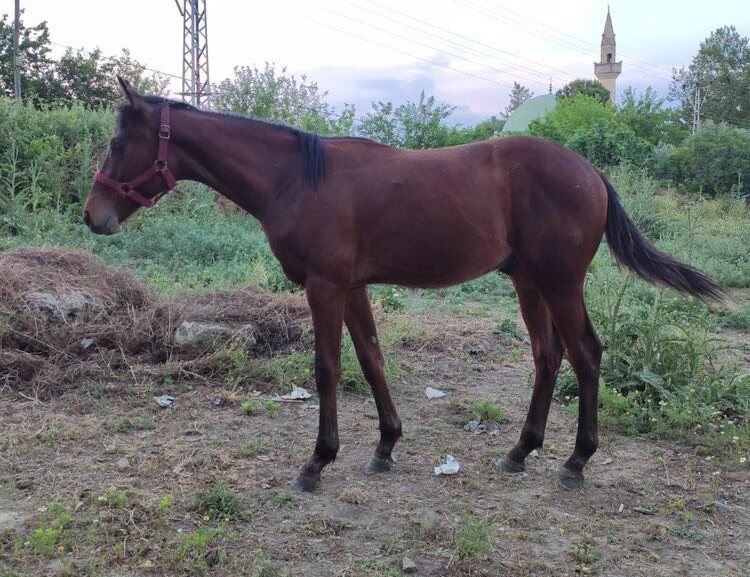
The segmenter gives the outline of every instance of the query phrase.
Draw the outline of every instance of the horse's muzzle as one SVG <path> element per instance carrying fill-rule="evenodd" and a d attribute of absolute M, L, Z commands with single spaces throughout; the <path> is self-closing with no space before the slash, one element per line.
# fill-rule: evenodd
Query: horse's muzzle
<path fill-rule="evenodd" d="M 113 216 L 109 215 L 103 223 L 95 223 L 92 219 L 88 211 L 84 211 L 82 219 L 82 223 L 88 227 L 93 233 L 101 235 L 110 235 L 115 234 L 121 230 L 121 225 Z"/>

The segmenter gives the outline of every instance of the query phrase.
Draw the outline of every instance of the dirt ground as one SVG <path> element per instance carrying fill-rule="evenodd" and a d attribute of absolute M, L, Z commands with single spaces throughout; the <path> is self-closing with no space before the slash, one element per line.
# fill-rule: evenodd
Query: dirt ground
<path fill-rule="evenodd" d="M 544 449 L 529 459 L 526 474 L 502 474 L 494 464 L 517 439 L 531 394 L 528 343 L 504 343 L 489 320 L 466 315 L 463 334 L 446 333 L 438 315 L 429 321 L 442 338 L 402 348 L 399 376 L 391 388 L 405 428 L 395 453 L 397 463 L 389 474 L 369 475 L 364 472 L 378 437 L 376 411 L 372 399 L 341 392 L 339 402 L 341 448 L 338 460 L 324 471 L 322 487 L 313 495 L 294 492 L 290 481 L 313 447 L 318 416 L 316 396 L 304 403 L 283 403 L 278 415 L 247 415 L 233 398 L 217 399 L 218 389 L 197 383 L 150 383 L 123 375 L 122 382 L 89 384 L 42 403 L 7 392 L 0 402 L 0 572 L 1 576 L 86 575 L 141 577 L 156 575 L 302 575 L 316 576 L 401 575 L 405 557 L 415 563 L 414 575 L 479 575 L 750 576 L 750 476 L 746 470 L 732 470 L 688 446 L 622 436 L 610 430 L 601 431 L 601 447 L 591 461 L 583 490 L 564 490 L 557 481 L 558 470 L 572 448 L 576 418 L 557 403 L 553 404 Z M 241 515 L 217 520 L 195 508 L 196 497 L 219 483 L 240 498 Z M 469 401 L 486 398 L 502 406 L 506 419 L 475 434 L 463 429 L 472 416 Z M 433 469 L 449 452 L 459 460 L 462 471 L 451 477 L 435 476 Z M 423 392 L 427 385 L 449 391 L 448 398 L 427 401 Z M 169 409 L 157 408 L 153 396 L 171 393 L 177 402 Z M 186 537 L 203 529 L 213 538 L 187 546 Z"/>

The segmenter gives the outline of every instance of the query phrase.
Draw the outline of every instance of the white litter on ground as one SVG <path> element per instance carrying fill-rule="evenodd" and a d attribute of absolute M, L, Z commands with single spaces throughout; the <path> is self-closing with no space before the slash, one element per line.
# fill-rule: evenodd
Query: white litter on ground
<path fill-rule="evenodd" d="M 172 396 L 166 395 L 161 395 L 163 396 L 154 397 L 154 401 L 158 404 L 157 405 L 164 408 L 172 406 L 175 400 Z"/>
<path fill-rule="evenodd" d="M 428 386 L 425 390 L 425 396 L 429 399 L 443 398 L 447 396 L 447 392 L 442 390 L 437 389 Z"/>
<path fill-rule="evenodd" d="M 447 455 L 445 463 L 438 466 L 434 467 L 434 471 L 436 475 L 452 475 L 458 473 L 460 469 L 460 465 L 458 461 L 451 455 Z"/>
<path fill-rule="evenodd" d="M 285 395 L 280 396 L 280 399 L 284 401 L 302 401 L 308 399 L 313 395 L 305 389 L 301 387 L 294 386 L 291 392 Z"/>

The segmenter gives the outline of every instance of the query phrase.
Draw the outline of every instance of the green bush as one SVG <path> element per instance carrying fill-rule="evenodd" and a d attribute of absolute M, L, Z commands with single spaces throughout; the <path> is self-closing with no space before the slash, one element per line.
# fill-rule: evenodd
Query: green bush
<path fill-rule="evenodd" d="M 699 132 L 687 138 L 682 145 L 671 151 L 661 162 L 657 163 L 657 176 L 675 181 L 689 191 L 713 197 L 725 195 L 729 196 L 746 197 L 750 192 L 750 130 L 743 129 L 727 125 L 707 122 Z"/>
<path fill-rule="evenodd" d="M 23 219 L 13 220 L 24 213 L 48 209 L 64 215 L 73 205 L 78 216 L 80 203 L 85 197 L 91 185 L 91 177 L 96 161 L 105 151 L 114 127 L 114 113 L 109 110 L 92 111 L 76 104 L 65 107 L 38 108 L 6 98 L 0 98 L 0 216 L 0 229 L 15 235 L 24 228 Z"/>
<path fill-rule="evenodd" d="M 555 141 L 574 150 L 599 167 L 628 163 L 644 166 L 652 161 L 653 147 L 647 140 L 638 137 L 629 126 L 618 117 L 615 108 L 609 103 L 603 103 L 595 97 L 584 95 L 575 95 L 570 97 L 559 99 L 555 108 L 547 112 L 543 118 L 532 121 L 529 128 L 529 134 Z"/>

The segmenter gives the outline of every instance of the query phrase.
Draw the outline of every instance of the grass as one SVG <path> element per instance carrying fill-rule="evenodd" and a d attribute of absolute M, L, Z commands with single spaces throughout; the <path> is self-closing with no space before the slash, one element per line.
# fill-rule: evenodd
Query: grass
<path fill-rule="evenodd" d="M 123 491 L 118 489 L 113 485 L 112 485 L 97 497 L 96 501 L 99 506 L 113 508 L 122 507 L 128 502 L 128 495 Z"/>
<path fill-rule="evenodd" d="M 602 556 L 600 551 L 597 549 L 593 540 L 590 536 L 585 535 L 575 543 L 571 548 L 570 554 L 574 562 L 574 570 L 576 574 L 585 575 L 591 575 L 596 573 L 596 565 Z"/>
<path fill-rule="evenodd" d="M 227 530 L 222 526 L 204 526 L 189 532 L 182 533 L 178 535 L 172 557 L 172 561 L 175 567 L 191 574 L 197 571 L 202 572 L 214 566 L 228 564 L 228 554 L 221 541 Z"/>
<path fill-rule="evenodd" d="M 210 491 L 199 493 L 196 497 L 195 508 L 202 515 L 205 521 L 219 522 L 242 521 L 247 519 L 248 515 L 243 509 L 238 496 L 231 491 L 222 483 L 217 483 Z"/>
<path fill-rule="evenodd" d="M 479 417 L 482 422 L 489 422 L 502 423 L 505 418 L 504 411 L 500 405 L 485 399 L 480 400 L 472 399 L 469 403 L 471 411 L 475 417 Z"/>
<path fill-rule="evenodd" d="M 468 563 L 479 561 L 488 556 L 492 550 L 493 534 L 492 524 L 488 520 L 476 518 L 472 516 L 467 515 L 463 520 L 455 535 L 453 548 L 456 555 L 461 562 Z"/>
<path fill-rule="evenodd" d="M 263 435 L 259 435 L 253 442 L 235 447 L 232 453 L 232 457 L 246 458 L 253 457 L 264 453 L 268 448 L 270 444 L 270 437 Z"/>
<path fill-rule="evenodd" d="M 261 410 L 262 406 L 261 401 L 255 398 L 251 397 L 242 402 L 241 409 L 249 416 L 255 416 L 259 414 Z"/>

